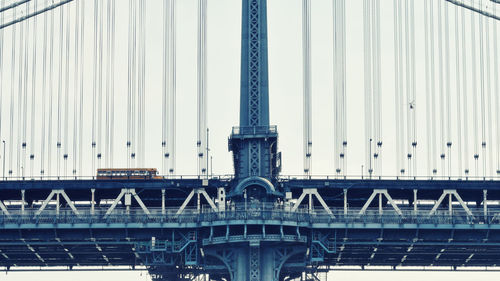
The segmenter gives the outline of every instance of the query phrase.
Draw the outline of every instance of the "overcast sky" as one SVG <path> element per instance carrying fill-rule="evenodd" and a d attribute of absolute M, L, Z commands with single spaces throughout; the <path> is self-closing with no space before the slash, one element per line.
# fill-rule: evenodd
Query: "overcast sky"
<path fill-rule="evenodd" d="M 277 125 L 280 134 L 279 148 L 283 153 L 283 175 L 299 175 L 303 172 L 301 0 L 273 0 L 268 2 L 269 38 L 269 66 L 271 123 Z M 241 1 L 217 0 L 208 3 L 208 125 L 210 129 L 210 143 L 214 174 L 232 174 L 232 159 L 227 150 L 227 140 L 232 126 L 238 125 L 239 96 Z M 334 139 L 333 80 L 333 41 L 332 2 L 328 0 L 313 0 L 312 5 L 312 98 L 313 138 L 312 175 L 333 175 L 335 170 L 333 144 Z M 197 0 L 184 0 L 177 3 L 177 175 L 197 175 L 196 124 L 196 46 L 197 38 L 196 15 Z M 363 44 L 362 0 L 347 1 L 347 137 L 348 145 L 346 157 L 348 175 L 359 175 L 363 164 L 367 171 L 364 125 Z M 11 120 L 10 98 L 18 96 L 19 50 L 16 54 L 14 92 L 11 96 L 11 73 L 12 26 L 4 30 L 1 124 L 1 138 L 7 141 L 7 170 L 13 169 L 13 175 L 30 175 L 33 166 L 33 173 L 38 176 L 40 170 L 41 114 L 42 94 L 37 90 L 35 105 L 34 143 L 31 143 L 31 83 L 28 83 L 27 116 L 27 155 L 33 151 L 35 159 L 24 164 L 24 171 L 19 168 L 15 147 L 20 147 L 17 98 L 13 110 L 13 144 L 9 144 Z M 162 1 L 151 0 L 147 2 L 146 31 L 146 166 L 161 168 L 162 30 Z M 382 147 L 380 158 L 383 164 L 375 173 L 392 176 L 396 175 L 396 138 L 394 80 L 393 1 L 386 0 L 381 3 L 381 115 Z M 127 67 L 128 1 L 117 1 L 116 11 L 115 132 L 113 149 L 115 167 L 126 166 Z M 424 1 L 415 1 L 416 71 L 416 98 L 414 102 L 417 119 L 417 175 L 428 175 L 427 152 L 429 146 L 427 142 L 424 39 Z M 86 1 L 84 97 L 83 166 L 79 173 L 89 176 L 95 174 L 91 166 L 91 134 L 93 75 L 93 1 Z M 478 170 L 474 166 L 474 147 L 480 149 L 482 122 L 478 120 L 478 129 L 474 130 L 472 87 L 472 45 L 476 48 L 477 78 L 479 74 L 479 31 L 473 41 L 470 34 L 470 14 L 467 10 L 465 24 L 467 56 L 468 138 L 469 150 L 467 155 L 462 154 L 462 163 L 467 157 L 471 174 L 483 175 L 482 161 L 478 162 Z M 454 25 L 455 6 L 443 1 L 450 14 L 450 47 L 449 51 L 450 63 L 450 94 L 452 175 L 459 175 L 457 122 L 464 123 L 466 118 L 456 119 L 456 103 L 455 54 L 457 49 Z M 494 80 L 484 80 L 486 105 L 490 104 L 492 114 L 488 115 L 489 106 L 485 108 L 485 135 L 487 143 L 487 175 L 494 174 L 498 166 L 498 148 L 496 138 Z M 61 174 L 71 174 L 73 156 L 73 71 L 74 67 L 73 40 L 71 36 L 69 61 L 68 138 L 63 121 L 61 128 L 62 154 L 68 152 L 67 169 L 61 159 Z M 54 14 L 55 35 L 54 39 L 52 132 L 52 175 L 56 174 L 57 106 L 59 53 L 59 9 Z M 50 77 L 42 75 L 43 33 L 43 17 L 38 17 L 37 38 L 37 89 L 41 89 L 43 80 Z M 439 158 L 441 146 L 439 99 L 436 95 L 436 141 L 438 149 L 432 157 L 437 160 L 438 172 L 442 172 Z M 499 64 L 492 57 L 493 44 L 492 25 L 490 24 L 490 56 L 484 56 L 490 63 L 492 79 L 494 67 Z M 435 42 L 436 92 L 439 88 L 437 38 Z M 71 14 L 70 34 L 73 34 L 74 7 L 73 3 L 69 5 Z M 478 77 L 476 87 L 479 97 L 481 82 Z M 101 119 L 96 124 L 106 122 L 104 111 Z M 400 107 L 405 111 L 409 108 L 404 102 Z M 16 43 L 19 48 L 19 24 Z M 65 115 L 63 103 L 61 111 L 63 120 Z M 492 90 L 491 100 L 487 92 L 488 88 Z M 9 151 L 13 148 L 12 165 Z M 479 150 L 480 160 L 484 158 L 483 152 Z M 48 158 L 46 150 L 45 163 L 46 171 Z M 46 96 L 46 111 L 50 109 Z M 476 145 L 474 135 L 480 136 Z M 105 134 L 103 124 L 102 141 Z M 31 48 L 29 54 L 31 66 Z"/>
<path fill-rule="evenodd" d="M 269 63 L 271 123 L 277 125 L 280 134 L 279 148 L 283 153 L 283 174 L 302 174 L 302 71 L 301 0 L 268 0 L 269 39 Z M 227 140 L 231 127 L 238 124 L 239 96 L 241 2 L 234 0 L 210 0 L 208 6 L 208 122 L 211 132 L 210 139 L 214 174 L 232 174 L 232 157 L 227 151 Z M 333 93 L 332 11 L 331 0 L 312 0 L 312 71 L 313 119 L 313 175 L 333 175 Z M 177 175 L 192 175 L 197 173 L 196 130 L 196 0 L 178 0 L 177 20 L 177 98 L 178 126 Z M 348 175 L 359 175 L 365 162 L 364 134 L 363 71 L 363 4 L 361 0 L 347 1 L 347 110 L 349 146 L 347 155 Z M 147 147 L 146 166 L 161 168 L 161 111 L 162 77 L 162 1 L 148 0 L 147 4 L 146 61 L 146 131 Z M 395 149 L 394 63 L 393 30 L 393 1 L 381 0 L 382 49 L 382 130 L 384 145 L 381 154 L 383 165 L 381 175 L 396 175 Z M 126 124 L 128 1 L 117 0 L 115 97 L 115 167 L 123 166 L 126 161 Z M 419 175 L 427 174 L 426 160 L 425 85 L 423 1 L 415 1 L 416 35 L 416 69 L 418 136 L 419 145 L 418 158 Z M 91 154 L 90 117 L 92 97 L 93 35 L 92 1 L 86 1 L 85 100 L 84 175 L 94 175 L 90 165 Z M 403 278 L 407 280 L 488 280 L 500 277 L 499 273 L 383 273 L 335 272 L 331 278 L 358 280 L 386 280 L 390 278 Z M 148 280 L 146 275 L 134 272 L 80 273 L 9 273 L 0 280 L 89 280 Z M 3 94 L 1 111 L 2 139 L 9 140 L 10 113 L 10 98 L 18 93 L 9 94 L 11 87 L 11 69 L 12 27 L 4 30 L 2 63 L 3 77 L 0 83 Z M 450 10 L 450 24 L 451 92 L 455 92 L 454 69 L 455 65 L 454 6 L 445 4 Z M 43 37 L 42 17 L 38 17 L 37 59 L 38 71 L 37 89 L 42 86 L 41 62 Z M 40 168 L 39 160 L 40 132 L 37 128 L 33 169 L 37 175 Z M 468 156 L 471 172 L 475 173 L 473 161 L 473 133 L 469 135 L 470 152 Z M 492 163 L 496 163 L 498 147 L 487 145 Z M 35 128 L 41 127 L 41 108 L 36 108 Z M 55 12 L 56 55 L 57 46 L 59 12 Z M 478 41 L 467 37 L 466 43 L 468 51 Z M 72 112 L 69 116 L 69 141 L 72 137 Z M 466 33 L 470 34 L 470 16 L 467 12 Z M 452 113 L 455 117 L 456 99 L 452 95 Z M 69 162 L 73 158 L 71 144 L 68 144 Z M 36 94 L 36 105 L 42 104 L 41 94 Z M 491 57 L 487 57 L 492 67 L 499 64 Z M 54 72 L 58 68 L 57 55 L 54 61 Z M 457 140 L 454 122 L 452 139 Z M 490 173 L 497 168 L 494 164 L 488 167 Z M 492 144 L 497 144 L 496 136 L 492 134 Z M 472 89 L 469 70 L 468 90 Z M 452 154 L 459 157 L 454 144 Z M 472 132 L 472 118 L 469 117 L 469 127 Z M 17 143 L 17 129 L 12 138 Z M 55 170 L 55 147 L 52 163 Z M 75 2 L 70 5 L 73 16 Z M 456 175 L 458 167 L 454 163 L 453 168 Z M 71 70 L 74 56 L 70 56 Z M 74 100 L 70 94 L 70 106 Z M 68 172 L 73 169 L 68 163 Z M 473 112 L 469 104 L 469 115 Z M 19 172 L 13 166 L 14 174 Z M 56 78 L 53 86 L 57 88 Z M 493 129 L 497 122 L 492 122 Z M 69 81 L 73 83 L 72 74 Z"/>

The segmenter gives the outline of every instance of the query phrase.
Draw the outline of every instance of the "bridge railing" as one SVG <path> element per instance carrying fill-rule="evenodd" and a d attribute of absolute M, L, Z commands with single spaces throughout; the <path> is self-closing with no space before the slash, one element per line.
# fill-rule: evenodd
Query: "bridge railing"
<path fill-rule="evenodd" d="M 480 176 L 409 176 L 393 176 L 379 175 L 375 176 L 361 175 L 283 175 L 279 176 L 279 181 L 302 180 L 371 180 L 375 181 L 380 180 L 402 180 L 425 181 L 431 180 L 464 181 L 500 181 L 500 176 L 488 176 L 484 177 Z M 10 176 L 0 177 L 0 185 L 2 181 L 60 181 L 83 180 L 97 180 L 97 175 L 77 176 L 34 176 L 28 175 L 26 176 Z M 161 179 L 159 180 L 198 180 L 207 179 L 206 175 L 170 175 L 158 175 Z M 233 179 L 235 175 L 229 174 L 225 174 L 221 175 L 209 175 L 208 179 L 215 180 L 229 181 Z M 135 175 L 133 180 L 141 180 Z M 107 179 L 104 181 L 117 180 L 119 179 Z M 151 180 L 151 178 L 145 177 L 144 180 Z M 124 180 L 122 177 L 118 180 Z"/>
<path fill-rule="evenodd" d="M 379 175 L 358 175 L 352 174 L 354 175 L 282 175 L 278 178 L 283 181 L 292 180 L 355 180 L 371 180 L 375 181 L 380 180 L 407 180 L 426 181 L 431 180 L 462 181 L 500 181 L 500 176 L 436 176 L 401 176 Z"/>
<path fill-rule="evenodd" d="M 329 224 L 333 223 L 360 224 L 376 223 L 381 224 L 500 224 L 500 210 L 491 210 L 486 214 L 478 209 L 471 209 L 469 215 L 465 210 L 455 209 L 450 213 L 448 209 L 439 209 L 433 213 L 428 210 L 419 210 L 401 209 L 401 214 L 394 210 L 386 209 L 381 213 L 378 209 L 367 209 L 364 213 L 360 213 L 361 209 L 351 207 L 346 214 L 342 208 L 332 208 L 330 213 L 323 209 L 299 209 L 293 212 L 282 206 L 277 206 L 273 208 L 251 207 L 237 206 L 239 207 L 220 212 L 207 208 L 203 208 L 199 211 L 196 209 L 186 208 L 181 214 L 177 214 L 178 209 L 148 208 L 149 214 L 139 208 L 132 208 L 128 210 L 121 208 L 117 208 L 107 215 L 105 209 L 86 210 L 78 209 L 78 214 L 70 209 L 63 208 L 58 211 L 53 209 L 47 209 L 40 213 L 33 209 L 20 210 L 14 209 L 9 209 L 9 215 L 4 214 L 0 215 L 0 227 L 30 224 L 36 226 L 44 224 L 107 224 L 139 223 L 143 224 L 152 223 L 208 223 L 220 221 L 260 221 L 268 223 L 286 223 Z"/>
<path fill-rule="evenodd" d="M 0 185 L 2 181 L 63 181 L 86 180 L 98 180 L 96 175 L 91 176 L 12 176 L 0 177 Z M 123 177 L 116 178 L 104 179 L 101 181 L 124 180 L 132 180 L 136 181 L 145 180 L 200 180 L 207 179 L 206 175 L 158 175 L 159 179 L 152 179 L 148 176 L 145 176 L 143 179 L 138 176 L 131 176 L 128 179 Z M 234 175 L 227 174 L 229 175 L 210 175 L 209 178 L 211 180 L 219 180 L 228 181 L 234 178 Z"/>

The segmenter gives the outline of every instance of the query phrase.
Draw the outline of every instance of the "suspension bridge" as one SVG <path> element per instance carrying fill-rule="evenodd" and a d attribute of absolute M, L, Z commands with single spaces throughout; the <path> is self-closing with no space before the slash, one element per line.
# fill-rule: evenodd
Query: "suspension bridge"
<path fill-rule="evenodd" d="M 154 280 L 325 280 L 327 272 L 345 267 L 353 269 L 397 269 L 497 270 L 500 259 L 500 97 L 498 65 L 498 1 L 363 0 L 360 14 L 362 51 L 363 93 L 355 108 L 364 118 L 348 122 L 351 93 L 348 87 L 348 29 L 345 0 L 331 0 L 333 88 L 331 93 L 333 133 L 330 176 L 317 176 L 313 171 L 313 143 L 313 8 L 316 1 L 301 0 L 302 39 L 303 175 L 290 177 L 282 173 L 284 160 L 278 146 L 278 127 L 271 124 L 268 40 L 268 0 L 242 0 L 239 125 L 229 130 L 228 149 L 232 154 L 233 174 L 219 176 L 213 174 L 209 147 L 207 77 L 208 0 L 197 0 L 196 113 L 196 176 L 178 174 L 177 162 L 187 155 L 178 155 L 177 128 L 186 129 L 177 112 L 178 0 L 155 1 L 14 0 L 0 2 L 0 136 L 2 140 L 2 179 L 0 183 L 0 269 L 7 271 L 25 270 L 146 269 Z M 162 59 L 160 101 L 148 104 L 146 87 L 147 13 L 149 4 L 162 13 Z M 386 13 L 391 15 L 393 73 L 385 73 L 388 63 L 383 57 L 385 42 L 383 25 Z M 154 127 L 159 138 L 150 141 L 146 114 L 153 114 L 153 107 L 160 108 Z M 161 169 L 149 168 L 149 152 L 161 157 Z M 387 138 L 387 108 L 392 108 L 393 135 Z M 382 89 L 389 75 L 393 94 L 388 98 Z M 117 28 L 126 34 L 126 43 L 116 39 Z M 348 158 L 359 150 L 365 159 Z M 124 4 L 128 15 L 117 13 Z M 120 69 L 126 79 L 115 79 Z M 116 56 L 126 48 L 125 58 Z M 393 9 L 380 9 L 389 3 Z"/>

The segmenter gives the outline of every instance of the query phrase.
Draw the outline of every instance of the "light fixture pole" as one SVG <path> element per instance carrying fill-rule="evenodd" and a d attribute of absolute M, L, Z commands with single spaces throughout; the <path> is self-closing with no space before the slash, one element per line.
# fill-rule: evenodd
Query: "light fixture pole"
<path fill-rule="evenodd" d="M 369 141 L 370 141 L 369 156 L 369 175 L 371 180 L 372 172 L 373 172 L 372 165 L 372 152 L 371 154 L 372 146 L 372 138 L 370 138 Z"/>
<path fill-rule="evenodd" d="M 5 173 L 5 161 L 6 157 L 5 150 L 6 144 L 5 140 L 2 140 L 3 144 L 3 176 L 4 180 L 6 180 Z"/>

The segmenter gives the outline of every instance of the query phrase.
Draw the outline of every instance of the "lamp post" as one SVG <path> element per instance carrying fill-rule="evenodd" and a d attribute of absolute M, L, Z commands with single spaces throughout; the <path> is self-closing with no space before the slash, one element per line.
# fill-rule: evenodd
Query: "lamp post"
<path fill-rule="evenodd" d="M 369 176 L 371 180 L 372 172 L 373 172 L 372 165 L 372 156 L 371 152 L 372 146 L 372 138 L 370 138 L 369 141 L 370 141 L 369 156 Z"/>
<path fill-rule="evenodd" d="M 3 144 L 3 176 L 4 180 L 6 180 L 5 173 L 5 158 L 6 160 L 5 154 L 5 150 L 6 144 L 5 140 L 2 140 Z"/>

